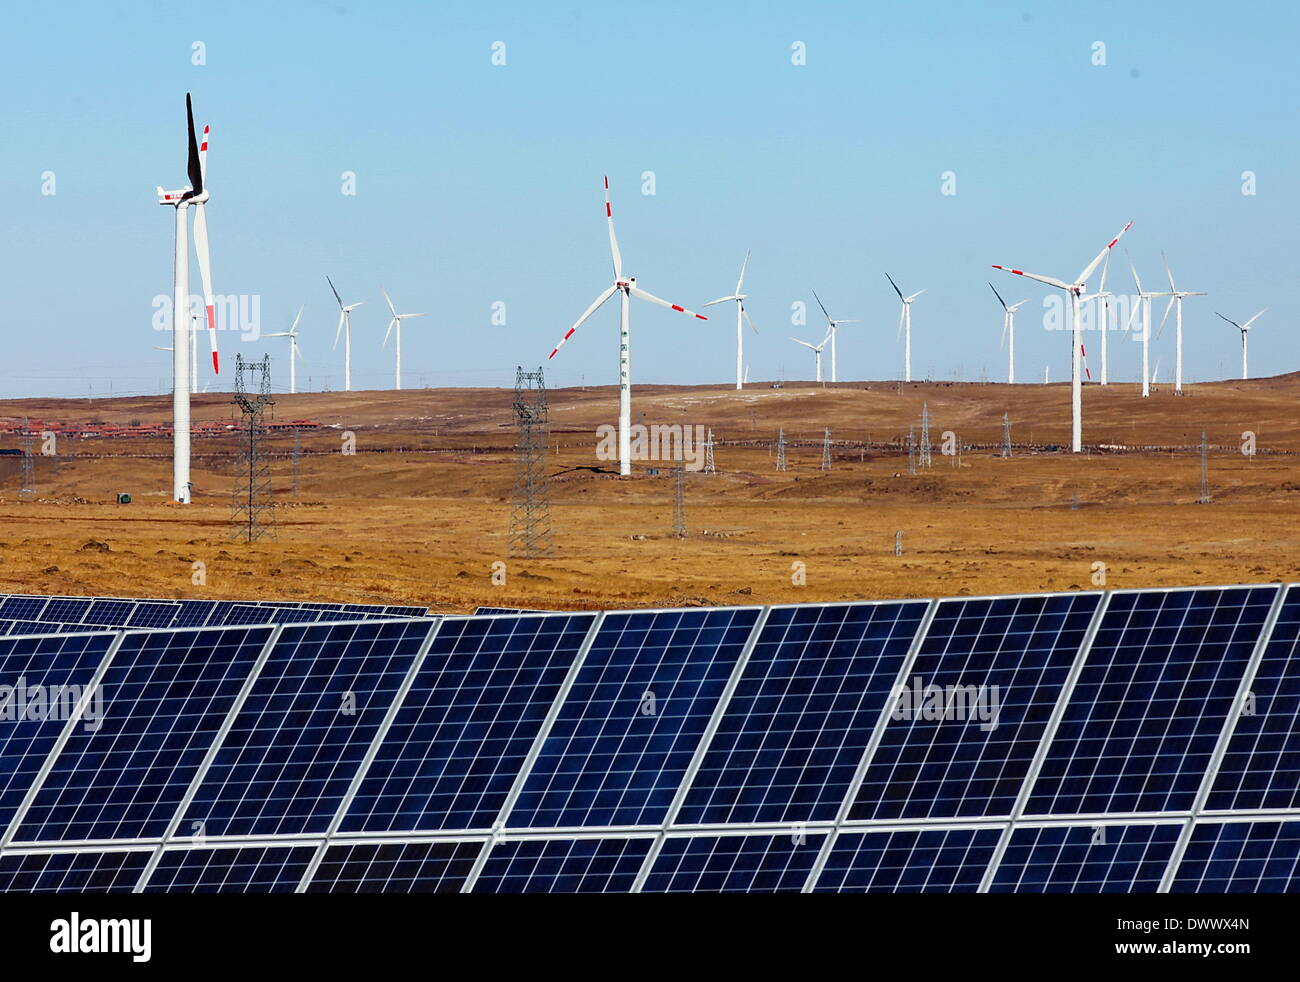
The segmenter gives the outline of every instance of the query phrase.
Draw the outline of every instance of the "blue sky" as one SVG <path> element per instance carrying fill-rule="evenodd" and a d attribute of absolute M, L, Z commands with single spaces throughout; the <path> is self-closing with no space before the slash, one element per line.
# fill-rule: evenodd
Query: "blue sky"
<path fill-rule="evenodd" d="M 209 218 L 216 292 L 260 297 L 261 331 L 283 330 L 303 303 L 301 379 L 341 388 L 342 350 L 330 351 L 338 312 L 324 279 L 328 272 L 348 300 L 367 300 L 354 317 L 354 388 L 392 385 L 392 352 L 379 347 L 388 318 L 381 283 L 401 309 L 433 312 L 404 329 L 406 385 L 508 385 L 516 364 L 535 366 L 611 277 L 600 178 L 610 174 L 625 268 L 653 293 L 693 308 L 732 289 L 745 249 L 753 249 L 746 286 L 759 335 L 746 338 L 751 379 L 811 377 L 811 356 L 787 337 L 817 338 L 817 326 L 793 327 L 791 305 L 817 290 L 836 316 L 863 319 L 840 333 L 840 378 L 898 378 L 897 302 L 883 274 L 888 268 L 906 292 L 929 290 L 914 306 L 914 371 L 942 378 L 1004 378 L 1000 312 L 985 283 L 992 279 L 1009 301 L 1030 298 L 1018 321 L 1018 378 L 1068 378 L 1068 341 L 1042 328 L 1042 288 L 988 269 L 995 262 L 1070 279 L 1129 218 L 1136 223 L 1125 240 L 1146 284 L 1161 284 L 1160 249 L 1166 249 L 1181 287 L 1211 293 L 1186 302 L 1188 378 L 1231 376 L 1239 364 L 1237 334 L 1212 311 L 1242 319 L 1268 306 L 1250 340 L 1253 375 L 1300 369 L 1285 297 L 1295 289 L 1295 10 L 1284 4 L 726 3 L 589 4 L 97 3 L 49 5 L 14 1 L 5 6 L 6 57 L 0 68 L 0 208 L 9 230 L 0 242 L 4 395 L 154 392 L 169 384 L 168 339 L 152 330 L 153 298 L 171 293 L 173 220 L 152 189 L 184 185 L 183 95 L 192 90 L 199 123 L 212 123 Z M 734 375 L 734 314 L 722 309 L 707 324 L 633 301 L 633 382 L 722 383 Z M 617 305 L 611 302 L 547 366 L 551 385 L 617 381 Z M 280 385 L 287 383 L 284 343 L 223 335 L 223 355 L 273 353 Z M 1136 379 L 1140 346 L 1123 340 L 1112 345 L 1112 377 Z M 1172 375 L 1172 320 L 1151 354 Z M 943 172 L 956 173 L 956 195 L 940 194 Z M 356 173 L 356 195 L 341 194 L 342 172 Z M 493 41 L 506 43 L 506 65 L 491 64 Z M 806 65 L 791 65 L 793 42 L 806 43 Z M 1106 66 L 1091 64 L 1094 41 L 1106 43 Z M 1257 194 L 1241 194 L 1245 170 L 1256 173 Z M 1112 267 L 1111 288 L 1128 289 L 1130 276 Z M 506 326 L 491 324 L 493 302 L 505 303 Z M 193 42 L 205 44 L 206 65 L 191 64 Z M 654 172 L 656 194 L 641 194 L 643 172 Z M 41 194 L 44 172 L 54 172 L 57 194 Z"/>

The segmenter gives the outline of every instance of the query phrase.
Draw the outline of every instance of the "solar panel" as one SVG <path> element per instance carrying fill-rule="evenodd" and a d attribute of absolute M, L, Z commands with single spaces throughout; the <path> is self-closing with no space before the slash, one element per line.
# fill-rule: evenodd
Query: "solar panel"
<path fill-rule="evenodd" d="M 1300 808 L 1300 587 L 1290 586 L 1250 687 L 1251 699 L 1241 710 L 1205 806 L 1206 810 Z"/>
<path fill-rule="evenodd" d="M 289 847 L 191 848 L 164 850 L 142 893 L 290 893 L 295 890 L 316 850 L 314 845 Z"/>
<path fill-rule="evenodd" d="M 358 767 L 432 627 L 431 621 L 376 620 L 358 624 L 298 625 L 284 627 L 213 760 L 182 821 L 183 829 L 200 829 L 202 835 L 261 835 L 324 832 L 338 809 Z"/>
<path fill-rule="evenodd" d="M 1015 829 L 988 891 L 999 893 L 1155 893 L 1167 868 L 1181 828 L 1179 824 L 1147 824 L 1143 825 L 1019 827 Z"/>
<path fill-rule="evenodd" d="M 88 714 L 79 728 L 95 725 L 95 719 L 101 719 L 105 703 L 87 688 L 115 638 L 113 634 L 103 633 L 0 640 L 0 739 L 0 836 L 7 828 L 41 768 L 65 728 L 79 698 L 88 695 Z"/>
<path fill-rule="evenodd" d="M 507 822 L 511 827 L 554 827 L 655 824 L 661 823 L 758 618 L 758 608 L 740 608 L 606 614 Z"/>
<path fill-rule="evenodd" d="M 175 626 L 183 607 L 178 603 L 154 602 L 142 602 L 135 606 L 128 619 L 124 622 L 126 626 L 141 628 L 166 628 Z"/>
<path fill-rule="evenodd" d="M 595 618 L 591 613 L 525 617 L 448 619 L 444 621 L 356 794 L 341 827 L 343 831 L 431 830 L 487 828 L 493 824 Z"/>
<path fill-rule="evenodd" d="M 0 604 L 0 617 L 27 620 L 36 620 L 51 598 L 21 595 L 9 595 Z"/>
<path fill-rule="evenodd" d="M 42 611 L 38 619 L 43 621 L 79 624 L 90 608 L 92 600 L 79 598 L 51 598 Z"/>
<path fill-rule="evenodd" d="M 929 603 L 907 603 L 776 607 L 771 610 L 677 818 L 677 824 L 834 820 Z"/>
<path fill-rule="evenodd" d="M 472 893 L 626 893 L 632 888 L 653 842 L 652 837 L 641 838 L 518 840 L 497 842 L 492 846 L 482 871 L 473 885 Z"/>
<path fill-rule="evenodd" d="M 217 601 L 185 599 L 179 602 L 179 609 L 172 624 L 164 626 L 179 627 L 189 627 L 206 625 L 211 615 L 218 605 Z"/>
<path fill-rule="evenodd" d="M 330 612 L 304 609 L 293 607 L 273 606 L 258 604 L 234 604 L 226 611 L 221 623 L 225 625 L 316 622 L 320 620 L 339 619 L 337 616 L 331 617 Z"/>
<path fill-rule="evenodd" d="M 939 829 L 886 831 L 865 833 L 842 831 L 833 843 L 825 865 L 812 892 L 862 893 L 976 893 L 1001 834 L 998 828 L 977 829 Z"/>
<path fill-rule="evenodd" d="M 666 838 L 641 889 L 645 893 L 691 893 L 695 892 L 746 893 L 801 892 L 826 837 L 824 834 L 806 835 L 797 831 L 772 835 L 733 835 Z"/>
<path fill-rule="evenodd" d="M 1072 814 L 1185 810 L 1192 805 L 1225 720 L 1232 711 L 1239 684 L 1278 588 L 1269 586 L 1113 594 L 1026 807 L 1027 814 Z"/>
<path fill-rule="evenodd" d="M 474 616 L 506 615 L 515 614 L 538 613 L 548 613 L 549 611 L 521 608 L 497 607 L 478 606 L 474 612 Z"/>
<path fill-rule="evenodd" d="M 1300 892 L 1300 821 L 1278 822 L 1253 822 L 1197 823 L 1194 829 L 1170 887 L 1172 893 L 1285 893 Z"/>
<path fill-rule="evenodd" d="M 222 630 L 126 633 L 100 684 L 108 710 L 96 730 L 75 727 L 27 811 L 20 819 L 15 839 L 28 842 L 157 837 L 163 833 L 272 630 L 268 628 L 234 628 Z"/>
<path fill-rule="evenodd" d="M 150 857 L 150 851 L 121 851 L 32 854 L 6 854 L 0 857 L 0 893 L 131 893 Z"/>
<path fill-rule="evenodd" d="M 137 606 L 137 601 L 120 599 L 100 599 L 92 602 L 87 612 L 81 620 L 87 625 L 108 626 L 114 627 L 126 624 L 130 616 Z"/>
<path fill-rule="evenodd" d="M 434 842 L 395 844 L 354 843 L 331 845 L 305 891 L 311 893 L 459 893 L 484 847 L 483 841 L 469 842 Z"/>
<path fill-rule="evenodd" d="M 943 601 L 939 606 L 895 702 L 850 813 L 852 819 L 963 817 L 1009 814 L 1101 598 L 1099 593 Z"/>

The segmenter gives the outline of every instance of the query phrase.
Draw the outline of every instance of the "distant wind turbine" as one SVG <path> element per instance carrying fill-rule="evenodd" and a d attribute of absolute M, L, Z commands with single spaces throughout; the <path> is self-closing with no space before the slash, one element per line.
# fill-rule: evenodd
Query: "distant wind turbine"
<path fill-rule="evenodd" d="M 350 315 L 353 310 L 365 303 L 364 301 L 346 305 L 343 302 L 331 279 L 327 276 L 327 280 L 335 296 L 341 311 L 333 349 L 337 349 L 340 333 L 343 333 L 345 352 L 344 381 L 344 391 L 351 391 L 351 350 Z"/>
<path fill-rule="evenodd" d="M 1144 398 L 1149 396 L 1150 389 L 1149 372 L 1149 345 L 1151 334 L 1151 298 L 1172 295 L 1165 292 L 1144 292 L 1130 254 L 1129 263 L 1138 293 L 1140 306 L 1142 311 L 1142 389 L 1141 393 Z"/>
<path fill-rule="evenodd" d="M 895 290 L 900 299 L 902 306 L 900 313 L 899 332 L 904 338 L 904 382 L 911 382 L 911 328 L 910 307 L 914 300 L 927 290 L 924 289 L 906 297 L 886 271 L 887 278 Z"/>
<path fill-rule="evenodd" d="M 790 339 L 814 352 L 815 360 L 815 382 L 822 383 L 821 358 L 822 350 L 831 338 L 831 334 L 829 332 L 820 344 L 814 345 L 808 342 L 792 337 Z"/>
<path fill-rule="evenodd" d="M 1183 354 L 1182 301 L 1187 296 L 1203 296 L 1208 294 L 1197 291 L 1179 291 L 1175 285 L 1173 276 L 1163 250 L 1162 259 L 1170 286 L 1170 300 L 1161 321 L 1161 330 L 1172 306 L 1175 311 L 1176 345 L 1175 372 L 1175 394 L 1181 395 L 1183 388 Z"/>
<path fill-rule="evenodd" d="M 842 324 L 857 323 L 858 319 L 832 319 L 814 289 L 813 294 L 823 312 L 828 324 L 828 337 L 830 342 L 831 364 L 831 383 L 838 382 L 837 371 L 837 345 L 836 341 L 838 326 Z"/>
<path fill-rule="evenodd" d="M 278 332 L 267 334 L 266 337 L 288 337 L 290 341 L 290 356 L 289 360 L 290 374 L 290 385 L 289 390 L 290 394 L 296 394 L 296 361 L 302 357 L 299 351 L 297 328 L 304 308 L 301 306 L 289 330 L 285 332 Z"/>
<path fill-rule="evenodd" d="M 991 283 L 988 284 L 1004 309 L 1004 318 L 1000 346 L 1006 343 L 1008 352 L 1008 384 L 1015 384 L 1015 346 L 1014 313 L 1029 300 L 1023 300 L 1009 307 L 1005 301 Z"/>
<path fill-rule="evenodd" d="M 1253 322 L 1268 309 L 1264 308 L 1243 324 L 1234 321 L 1216 311 L 1217 316 L 1231 324 L 1241 332 L 1242 350 L 1242 370 L 1241 378 L 1244 380 L 1248 378 L 1248 332 Z"/>
<path fill-rule="evenodd" d="M 381 290 L 392 314 L 392 319 L 389 324 L 381 347 L 386 345 L 390 333 L 396 332 L 395 337 L 396 366 L 395 371 L 395 390 L 401 390 L 401 322 L 405 319 L 427 316 L 427 313 L 410 313 L 398 314 L 390 298 L 381 286 Z"/>
<path fill-rule="evenodd" d="M 742 317 L 757 334 L 757 329 L 753 324 L 745 308 L 744 303 L 747 295 L 742 292 L 744 278 L 750 253 L 747 251 L 733 295 L 725 296 L 705 304 L 706 307 L 733 300 L 736 304 L 736 389 L 741 390 L 745 381 L 743 365 L 743 332 Z"/>

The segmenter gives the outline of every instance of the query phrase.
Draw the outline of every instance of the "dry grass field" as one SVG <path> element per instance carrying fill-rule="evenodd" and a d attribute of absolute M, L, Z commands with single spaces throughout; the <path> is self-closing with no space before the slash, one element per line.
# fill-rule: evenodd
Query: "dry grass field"
<path fill-rule="evenodd" d="M 667 462 L 658 476 L 617 477 L 617 464 L 596 459 L 596 426 L 617 421 L 613 387 L 551 391 L 550 485 L 556 556 L 542 561 L 510 558 L 507 549 L 514 462 L 511 391 L 502 389 L 383 391 L 278 396 L 276 420 L 315 419 L 323 428 L 304 435 L 299 494 L 293 495 L 288 435 L 273 438 L 276 536 L 248 545 L 230 536 L 233 438 L 195 439 L 195 505 L 170 505 L 168 443 L 140 439 L 78 440 L 75 457 L 38 461 L 36 501 L 19 502 L 18 461 L 7 457 L 0 472 L 0 588 L 7 592 L 409 602 L 453 612 L 482 604 L 562 609 L 837 600 L 1091 588 L 1096 563 L 1106 564 L 1106 586 L 1118 588 L 1300 579 L 1300 375 L 1199 385 L 1177 398 L 1166 385 L 1144 401 L 1132 384 L 1085 390 L 1085 439 L 1092 452 L 1077 456 L 1042 448 L 1069 443 L 1069 386 L 957 383 L 754 386 L 740 393 L 720 387 L 641 386 L 634 390 L 634 421 L 712 427 L 718 474 L 686 474 L 687 539 L 671 536 L 674 482 Z M 167 421 L 169 397 L 0 402 L 0 418 L 128 424 Z M 910 477 L 903 439 L 929 404 L 934 467 Z M 229 396 L 196 396 L 195 420 L 230 420 Z M 1201 432 L 1216 448 L 1209 458 L 1212 503 L 1198 504 Z M 780 427 L 786 432 L 790 468 L 777 474 L 771 449 Z M 998 457 L 1003 412 L 1010 414 L 1015 455 Z M 970 450 L 944 457 L 937 446 L 946 430 Z M 835 443 L 832 470 L 819 470 L 825 427 Z M 1252 460 L 1238 451 L 1245 431 L 1256 433 L 1258 453 Z M 340 453 L 344 430 L 356 433 L 356 454 Z M 496 561 L 506 561 L 506 584 L 491 582 Z M 191 583 L 195 561 L 206 567 L 206 585 Z M 119 490 L 133 494 L 130 506 L 113 503 Z M 902 530 L 904 552 L 894 556 L 895 532 Z M 791 581 L 802 563 L 804 585 Z"/>

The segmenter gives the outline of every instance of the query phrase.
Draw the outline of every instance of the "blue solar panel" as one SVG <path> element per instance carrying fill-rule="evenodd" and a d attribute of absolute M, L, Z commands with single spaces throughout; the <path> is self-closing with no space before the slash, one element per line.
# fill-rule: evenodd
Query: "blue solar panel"
<path fill-rule="evenodd" d="M 940 604 L 895 703 L 850 814 L 851 819 L 961 817 L 1009 814 L 1100 600 L 1100 594 L 1061 595 L 944 601 Z"/>
<path fill-rule="evenodd" d="M 196 848 L 164 851 L 143 892 L 150 893 L 291 893 L 296 889 L 318 847 L 309 845 L 293 847 Z"/>
<path fill-rule="evenodd" d="M 484 847 L 483 842 L 427 842 L 411 844 L 382 844 L 360 843 L 331 845 L 307 888 L 306 893 L 459 893 Z"/>
<path fill-rule="evenodd" d="M 667 838 L 642 887 L 642 892 L 653 893 L 699 892 L 756 893 L 801 892 L 825 839 L 825 834 L 805 835 L 796 831 L 772 835 L 738 835 Z"/>
<path fill-rule="evenodd" d="M 150 857 L 150 851 L 124 851 L 41 854 L 9 854 L 0 856 L 0 893 L 131 893 Z"/>
<path fill-rule="evenodd" d="M 226 611 L 221 623 L 227 625 L 278 623 L 301 623 L 318 621 L 322 612 L 298 608 L 257 604 L 234 604 Z"/>
<path fill-rule="evenodd" d="M 485 828 L 492 825 L 595 618 L 591 613 L 510 618 L 445 620 L 402 705 L 375 756 L 341 826 L 343 831 L 427 830 Z"/>
<path fill-rule="evenodd" d="M 1190 809 L 1277 589 L 1266 587 L 1113 594 L 1026 808 L 1028 814 L 1077 814 L 1116 812 L 1153 812 Z"/>
<path fill-rule="evenodd" d="M 82 623 L 89 625 L 117 627 L 124 625 L 138 604 L 136 600 L 100 599 L 92 602 L 86 614 L 82 619 Z"/>
<path fill-rule="evenodd" d="M 105 628 L 88 627 L 80 625 L 51 622 L 31 621 L 12 621 L 9 632 L 12 636 L 35 635 L 52 635 L 86 631 L 91 630 L 109 630 Z"/>
<path fill-rule="evenodd" d="M 1001 835 L 1000 828 L 979 829 L 928 829 L 923 831 L 841 832 L 832 847 L 813 892 L 863 893 L 976 893 Z"/>
<path fill-rule="evenodd" d="M 0 602 L 0 617 L 28 620 L 38 619 L 38 615 L 48 603 L 50 598 L 20 595 L 10 595 Z"/>
<path fill-rule="evenodd" d="M 493 845 L 471 893 L 627 893 L 633 886 L 653 841 L 650 837 L 629 839 L 531 840 L 502 841 Z"/>
<path fill-rule="evenodd" d="M 181 824 L 185 828 L 201 827 L 203 835 L 259 835 L 325 832 L 432 625 L 429 621 L 386 620 L 347 625 L 300 625 L 285 627 L 214 759 Z"/>
<path fill-rule="evenodd" d="M 1290 587 L 1250 688 L 1253 699 L 1240 714 L 1205 807 L 1209 809 L 1294 808 L 1300 806 L 1300 587 Z"/>
<path fill-rule="evenodd" d="M 187 599 L 179 601 L 180 608 L 172 624 L 165 626 L 184 627 L 201 626 L 207 624 L 210 616 L 217 607 L 217 601 Z"/>
<path fill-rule="evenodd" d="M 1153 893 L 1157 891 L 1180 833 L 1181 824 L 1158 825 L 1021 827 L 1015 829 L 990 887 L 990 892 L 1046 893 Z"/>
<path fill-rule="evenodd" d="M 676 821 L 680 824 L 815 821 L 835 819 L 875 725 L 879 719 L 928 604 L 918 603 L 778 607 L 771 610 Z"/>
<path fill-rule="evenodd" d="M 126 623 L 128 627 L 147 628 L 168 628 L 174 625 L 182 609 L 180 603 L 152 602 L 142 602 L 136 606 Z"/>
<path fill-rule="evenodd" d="M 79 624 L 90 608 L 92 602 L 88 599 L 68 598 L 51 598 L 41 613 L 38 619 L 43 621 L 75 624 Z"/>
<path fill-rule="evenodd" d="M 66 725 L 69 713 L 86 689 L 114 639 L 112 633 L 0 640 L 0 832 L 6 829 L 43 764 Z M 91 691 L 85 719 L 77 728 L 83 730 L 102 718 L 106 703 Z"/>
<path fill-rule="evenodd" d="M 215 630 L 126 634 L 101 682 L 106 712 L 97 730 L 76 726 L 17 830 L 17 841 L 45 841 L 161 837 L 241 687 L 271 633 L 271 628 Z"/>
<path fill-rule="evenodd" d="M 1300 893 L 1300 821 L 1285 822 L 1257 822 L 1199 823 L 1195 826 L 1170 888 L 1172 893 Z"/>
<path fill-rule="evenodd" d="M 512 827 L 661 824 L 701 737 L 757 620 L 757 608 L 606 614 L 508 821 Z"/>

